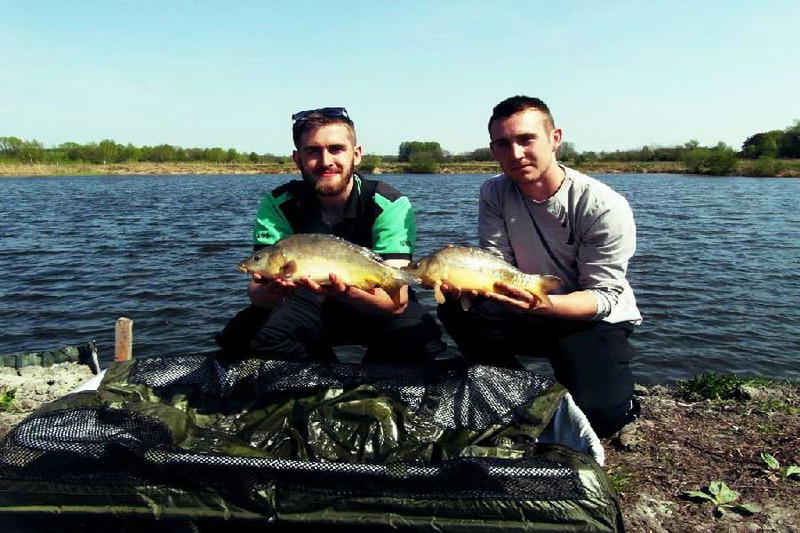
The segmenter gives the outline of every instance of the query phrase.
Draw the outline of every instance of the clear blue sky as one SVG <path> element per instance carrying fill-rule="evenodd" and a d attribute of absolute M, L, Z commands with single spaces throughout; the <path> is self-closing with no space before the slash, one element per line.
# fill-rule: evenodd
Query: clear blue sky
<path fill-rule="evenodd" d="M 290 115 L 297 110 L 323 106 L 346 106 L 355 122 L 365 153 L 395 154 L 402 140 L 439 141 L 444 149 L 456 154 L 487 145 L 486 121 L 496 102 L 515 94 L 537 96 L 548 102 L 565 137 L 580 151 L 638 148 L 644 145 L 676 145 L 695 138 L 705 145 L 722 141 L 738 149 L 746 137 L 756 132 L 787 128 L 800 116 L 800 1 L 758 1 L 478 1 L 236 1 L 228 3 L 196 1 L 0 1 L 0 135 L 40 141 L 48 148 L 69 141 L 83 143 L 112 139 L 120 144 L 235 148 L 239 151 L 287 155 L 291 152 Z"/>

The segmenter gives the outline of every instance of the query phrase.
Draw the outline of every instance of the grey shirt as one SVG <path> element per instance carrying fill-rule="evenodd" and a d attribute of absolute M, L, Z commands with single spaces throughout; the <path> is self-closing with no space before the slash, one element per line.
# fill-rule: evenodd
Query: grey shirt
<path fill-rule="evenodd" d="M 480 245 L 499 255 L 525 273 L 557 275 L 565 281 L 563 293 L 585 290 L 596 299 L 598 311 L 594 319 L 611 323 L 630 322 L 637 324 L 642 320 L 631 288 L 626 278 L 628 262 L 635 252 L 636 230 L 632 212 L 626 199 L 601 182 L 567 167 L 562 167 L 567 175 L 558 191 L 546 201 L 537 202 L 524 195 L 515 183 L 501 174 L 486 181 L 481 188 L 479 214 L 479 233 Z"/>

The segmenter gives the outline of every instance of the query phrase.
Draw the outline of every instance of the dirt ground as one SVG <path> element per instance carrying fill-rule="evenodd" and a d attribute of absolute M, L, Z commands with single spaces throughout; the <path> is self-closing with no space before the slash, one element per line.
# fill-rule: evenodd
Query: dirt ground
<path fill-rule="evenodd" d="M 770 470 L 761 456 L 762 452 L 774 456 L 783 468 L 800 464 L 800 384 L 773 382 L 766 385 L 743 387 L 738 399 L 725 401 L 689 400 L 681 397 L 676 389 L 659 386 L 648 389 L 637 387 L 643 407 L 641 418 L 632 430 L 604 442 L 607 456 L 606 469 L 619 495 L 627 532 L 800 532 L 800 476 L 781 477 L 781 470 Z M 12 410 L 0 410 L 0 437 L 36 408 L 67 393 L 92 376 L 88 367 L 72 363 L 66 363 L 48 368 L 26 367 L 18 371 L 11 368 L 0 368 L 0 385 L 16 388 Z M 686 491 L 700 491 L 720 480 L 739 495 L 734 504 L 759 504 L 760 510 L 748 517 L 730 511 L 719 514 L 712 503 L 690 500 L 682 494 Z"/>
<path fill-rule="evenodd" d="M 0 367 L 0 389 L 7 387 L 14 390 L 14 397 L 11 408 L 7 410 L 0 408 L 0 439 L 4 436 L 12 427 L 37 408 L 58 398 L 68 393 L 93 376 L 89 366 L 72 363 L 62 363 L 48 367 L 26 366 L 18 370 L 10 367 Z"/>
<path fill-rule="evenodd" d="M 800 384 L 771 383 L 767 386 L 744 386 L 739 399 L 724 401 L 688 401 L 680 398 L 675 388 L 655 387 L 649 390 L 640 389 L 643 412 L 633 431 L 606 442 L 606 469 L 618 491 L 627 530 L 633 532 L 800 532 L 800 476 L 782 477 L 781 470 L 769 469 L 760 454 L 767 453 L 778 459 L 781 468 L 800 464 Z M 684 497 L 684 491 L 699 491 L 720 480 L 739 495 L 734 504 L 757 504 L 761 510 L 750 516 L 742 516 L 734 512 L 717 513 L 711 501 L 703 503 Z"/>

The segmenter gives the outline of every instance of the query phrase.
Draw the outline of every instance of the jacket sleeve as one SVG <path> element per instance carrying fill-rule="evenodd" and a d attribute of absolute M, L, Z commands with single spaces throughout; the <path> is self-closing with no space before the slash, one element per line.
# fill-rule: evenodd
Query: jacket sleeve
<path fill-rule="evenodd" d="M 626 278 L 628 263 L 634 254 L 636 246 L 636 229 L 632 211 L 624 197 L 618 197 L 615 201 L 611 202 L 599 211 L 589 227 L 585 229 L 582 238 L 583 243 L 578 252 L 579 283 L 581 288 L 591 293 L 597 302 L 598 312 L 593 319 L 601 320 L 607 316 L 618 302 L 621 295 L 627 286 Z"/>
<path fill-rule="evenodd" d="M 372 231 L 373 251 L 385 259 L 411 259 L 414 250 L 416 238 L 416 229 L 414 213 L 409 199 L 405 196 L 400 196 L 394 199 L 375 193 L 375 201 L 381 211 L 373 224 Z"/>
<path fill-rule="evenodd" d="M 478 226 L 479 245 L 510 263 L 516 265 L 516 259 L 509 238 L 503 211 L 503 191 L 502 182 L 496 177 L 482 184 L 480 192 Z"/>
<path fill-rule="evenodd" d="M 253 233 L 253 242 L 254 248 L 259 248 L 264 246 L 271 245 L 283 238 L 294 233 L 294 232 L 288 220 L 280 208 L 280 202 L 286 199 L 282 197 L 276 198 L 270 193 L 263 197 L 258 208 Z"/>

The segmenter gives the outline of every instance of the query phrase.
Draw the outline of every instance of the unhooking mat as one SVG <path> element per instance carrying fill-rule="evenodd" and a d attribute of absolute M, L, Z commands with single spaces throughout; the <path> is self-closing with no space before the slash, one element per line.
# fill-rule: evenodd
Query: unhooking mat
<path fill-rule="evenodd" d="M 534 373 L 482 366 L 455 368 L 301 363 L 250 359 L 228 364 L 209 354 L 174 357 L 156 357 L 115 364 L 107 370 L 97 390 L 78 391 L 42 408 L 17 425 L 0 444 L 0 524 L 46 526 L 48 517 L 56 517 L 62 529 L 71 524 L 78 530 L 96 517 L 152 530 L 152 525 L 190 523 L 194 529 L 236 522 L 238 526 L 286 528 L 309 526 L 341 530 L 397 528 L 438 531 L 621 531 L 618 503 L 599 464 L 602 452 L 584 418 L 561 385 Z"/>

